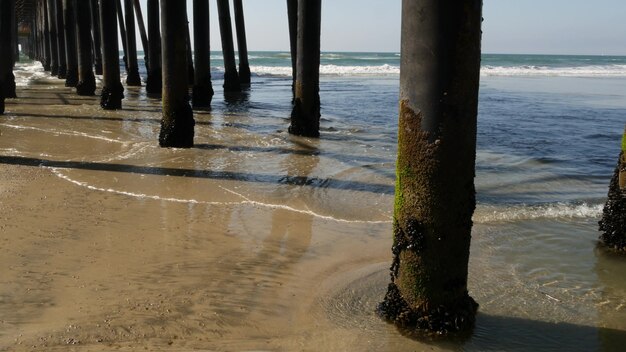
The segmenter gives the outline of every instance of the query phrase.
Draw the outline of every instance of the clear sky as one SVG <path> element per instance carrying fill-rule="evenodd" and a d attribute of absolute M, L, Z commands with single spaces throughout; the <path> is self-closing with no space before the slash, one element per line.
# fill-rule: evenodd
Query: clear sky
<path fill-rule="evenodd" d="M 483 17 L 483 53 L 572 54 L 587 54 L 626 55 L 626 0 L 484 0 Z M 383 51 L 400 52 L 400 28 L 401 0 L 323 0 L 322 51 Z M 287 27 L 286 0 L 244 0 L 249 50 L 288 50 L 289 46 Z M 215 0 L 210 0 L 211 6 L 212 48 L 220 51 L 220 43 Z M 192 0 L 187 0 L 191 21 L 192 17 Z M 141 0 L 145 15 L 145 0 Z"/>

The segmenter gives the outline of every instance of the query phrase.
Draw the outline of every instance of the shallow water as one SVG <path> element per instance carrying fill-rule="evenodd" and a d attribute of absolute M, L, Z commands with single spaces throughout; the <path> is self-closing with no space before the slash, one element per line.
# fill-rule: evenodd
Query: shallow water
<path fill-rule="evenodd" d="M 284 77 L 258 77 L 250 92 L 226 98 L 217 86 L 212 112 L 196 112 L 196 147 L 189 150 L 160 149 L 157 144 L 160 114 L 159 101 L 145 97 L 143 89 L 127 88 L 123 111 L 106 112 L 98 108 L 97 98 L 78 97 L 34 66 L 21 65 L 31 78 L 20 86 L 20 99 L 8 101 L 7 114 L 0 118 L 0 160 L 4 187 L 0 195 L 3 230 L 0 239 L 0 349 L 87 350 L 177 349 L 232 350 L 534 350 L 616 350 L 626 342 L 626 260 L 596 249 L 597 223 L 616 156 L 626 108 L 623 92 L 614 90 L 620 79 L 574 78 L 482 77 L 477 164 L 478 198 L 470 264 L 470 294 L 481 304 L 476 329 L 469 338 L 443 342 L 408 338 L 375 316 L 374 309 L 384 294 L 389 277 L 395 148 L 397 77 L 322 77 L 322 139 L 290 137 L 286 132 L 290 107 L 290 80 Z"/>

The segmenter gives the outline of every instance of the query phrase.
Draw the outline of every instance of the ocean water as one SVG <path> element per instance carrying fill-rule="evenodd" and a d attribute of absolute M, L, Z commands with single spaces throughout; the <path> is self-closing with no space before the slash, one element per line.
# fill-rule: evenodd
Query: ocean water
<path fill-rule="evenodd" d="M 59 179 L 89 191 L 189 207 L 249 207 L 269 212 L 288 212 L 307 218 L 308 241 L 282 270 L 290 270 L 309 259 L 306 265 L 324 267 L 323 261 L 343 264 L 336 267 L 358 267 L 341 273 L 315 277 L 323 288 L 326 282 L 343 282 L 315 300 L 314 318 L 333 320 L 333 327 L 313 335 L 327 349 L 336 349 L 347 336 L 367 336 L 367 342 L 347 339 L 364 350 L 409 350 L 420 349 L 392 329 L 382 329 L 372 310 L 386 288 L 391 241 L 390 223 L 392 211 L 397 124 L 400 56 L 396 53 L 323 53 L 321 63 L 321 139 L 294 138 L 286 133 L 291 105 L 291 60 L 288 52 L 250 52 L 252 87 L 238 96 L 225 95 L 221 88 L 223 74 L 221 54 L 211 54 L 215 94 L 211 111 L 196 112 L 196 148 L 189 150 L 163 150 L 157 147 L 159 101 L 146 97 L 144 89 L 128 88 L 122 112 L 103 112 L 92 102 L 71 105 L 53 104 L 31 118 L 9 111 L 0 120 L 0 154 L 18 160 L 26 159 L 50 169 Z M 546 350 L 614 351 L 626 341 L 626 259 L 607 254 L 597 247 L 597 226 L 619 150 L 626 117 L 626 57 L 596 56 L 501 55 L 485 54 L 482 59 L 477 140 L 477 205 L 470 263 L 470 293 L 481 305 L 476 330 L 469 340 L 431 344 L 445 350 Z M 25 62 L 16 67 L 17 84 L 23 89 L 41 88 L 58 81 L 42 71 L 39 64 Z M 320 254 L 331 249 L 316 242 L 317 237 L 343 244 L 345 251 L 328 258 Z M 251 233 L 244 216 L 232 216 L 231 228 Z M 274 272 L 271 256 L 253 263 Z M 296 346 L 312 346 L 315 342 L 298 337 Z M 72 142 L 84 146 L 79 150 L 68 147 Z M 364 250 L 353 254 L 353 246 Z M 303 278 L 299 288 L 308 287 Z"/>

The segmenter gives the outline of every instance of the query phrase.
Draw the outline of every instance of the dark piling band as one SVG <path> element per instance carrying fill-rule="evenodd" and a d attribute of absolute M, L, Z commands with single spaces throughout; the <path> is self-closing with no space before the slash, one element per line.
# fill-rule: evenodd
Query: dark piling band
<path fill-rule="evenodd" d="M 174 148 L 189 148 L 193 147 L 194 130 L 195 122 L 193 118 L 193 111 L 187 102 L 183 102 L 174 107 L 169 107 L 168 109 L 164 109 L 159 138 L 159 143 L 161 147 Z"/>
<path fill-rule="evenodd" d="M 148 73 L 146 83 L 146 91 L 148 94 L 159 95 L 162 93 L 162 74 L 160 68 L 157 70 L 152 70 Z"/>
<path fill-rule="evenodd" d="M 66 79 L 65 86 L 68 87 L 76 87 L 78 83 L 78 74 L 76 70 L 68 70 L 66 75 Z"/>
<path fill-rule="evenodd" d="M 199 85 L 194 85 L 193 89 L 192 98 L 192 104 L 194 108 L 203 108 L 210 107 L 214 93 L 211 83 L 210 81 Z"/>
<path fill-rule="evenodd" d="M 91 96 L 95 95 L 96 85 L 95 79 L 92 75 L 89 79 L 78 82 L 76 86 L 76 91 L 77 95 L 82 96 Z"/>
<path fill-rule="evenodd" d="M 103 87 L 101 95 L 101 100 L 100 104 L 103 109 L 108 110 L 114 110 L 122 108 L 122 100 L 124 97 L 124 89 L 120 82 L 113 87 Z"/>

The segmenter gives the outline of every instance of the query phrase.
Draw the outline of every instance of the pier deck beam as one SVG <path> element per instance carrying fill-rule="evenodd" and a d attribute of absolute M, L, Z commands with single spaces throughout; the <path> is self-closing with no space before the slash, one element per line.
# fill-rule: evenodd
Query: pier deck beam
<path fill-rule="evenodd" d="M 103 85 L 100 104 L 103 109 L 113 110 L 122 108 L 122 102 L 124 89 L 120 81 L 119 54 L 118 34 L 117 23 L 117 7 L 116 0 L 100 0 L 100 14 L 102 50 L 103 54 Z"/>
<path fill-rule="evenodd" d="M 203 108 L 210 107 L 214 92 L 211 81 L 210 62 L 210 33 L 209 10 L 209 0 L 193 0 L 194 24 L 194 42 L 195 44 L 194 51 L 195 71 L 192 102 L 194 108 Z"/>
<path fill-rule="evenodd" d="M 182 28 L 187 25 L 186 6 L 186 0 L 161 0 L 162 51 L 163 79 L 162 101 L 163 111 L 159 141 L 160 147 L 189 148 L 193 146 L 194 124 L 193 113 L 188 101 L 188 75 L 183 73 L 187 72 L 186 33 Z"/>
<path fill-rule="evenodd" d="M 236 66 L 236 62 L 234 52 L 234 46 L 229 4 L 228 0 L 217 0 L 217 4 L 220 32 L 225 69 L 224 78 L 224 83 L 223 87 L 225 92 L 237 92 L 241 91 L 241 87 L 239 77 Z"/>
<path fill-rule="evenodd" d="M 154 95 L 161 95 L 162 84 L 161 42 L 159 4 L 158 0 L 147 0 L 148 32 L 148 59 L 149 61 L 146 85 L 146 93 Z"/>
<path fill-rule="evenodd" d="M 141 79 L 139 74 L 136 42 L 135 21 L 133 0 L 124 0 L 124 14 L 126 33 L 127 58 L 128 68 L 126 83 L 129 86 L 141 86 Z"/>
<path fill-rule="evenodd" d="M 81 16 L 76 16 L 77 28 L 78 73 L 78 82 L 76 86 L 76 91 L 78 95 L 85 96 L 91 96 L 95 95 L 96 85 L 94 72 L 92 66 L 93 61 L 91 33 L 91 25 L 92 16 L 83 15 Z M 84 14 L 90 12 L 91 4 L 82 0 L 77 0 L 75 9 L 77 14 Z"/>
<path fill-rule="evenodd" d="M 402 21 L 399 130 L 396 189 L 393 226 L 393 262 L 391 268 L 391 282 L 384 300 L 379 307 L 379 313 L 388 320 L 405 329 L 443 334 L 469 330 L 473 327 L 477 305 L 467 292 L 468 265 L 473 213 L 475 206 L 475 189 L 474 184 L 478 94 L 479 84 L 481 20 L 482 0 L 469 0 L 461 2 L 452 0 L 402 0 Z"/>
<path fill-rule="evenodd" d="M 298 0 L 298 26 L 296 92 L 293 109 L 291 115 L 291 124 L 289 128 L 289 133 L 296 135 L 311 137 L 319 137 L 320 107 L 319 84 L 321 18 L 321 0 Z"/>

